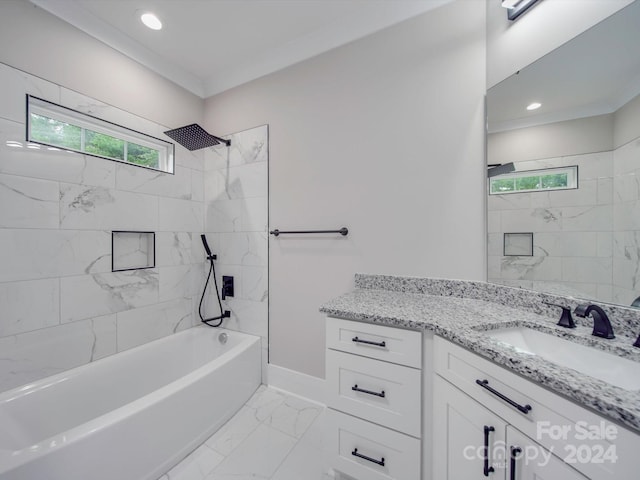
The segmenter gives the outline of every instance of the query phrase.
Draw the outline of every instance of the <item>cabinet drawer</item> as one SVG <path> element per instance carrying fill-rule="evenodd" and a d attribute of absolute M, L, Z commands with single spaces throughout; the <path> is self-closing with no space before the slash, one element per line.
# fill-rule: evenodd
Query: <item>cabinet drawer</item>
<path fill-rule="evenodd" d="M 510 423 L 518 423 L 519 428 L 526 424 L 533 424 L 547 413 L 545 407 L 539 403 L 514 383 L 511 372 L 504 370 L 496 372 L 486 366 L 482 358 L 455 345 L 438 338 L 435 344 L 435 369 L 437 373 L 503 417 L 508 419 Z M 485 385 L 478 385 L 478 381 L 482 381 Z"/>
<path fill-rule="evenodd" d="M 420 440 L 411 437 L 336 411 L 330 408 L 327 411 L 328 444 L 327 449 L 332 468 L 358 479 L 375 480 L 415 480 L 420 479 Z"/>
<path fill-rule="evenodd" d="M 327 349 L 326 375 L 328 390 L 327 404 L 331 407 L 364 419 L 417 437 L 421 436 L 421 370 Z"/>
<path fill-rule="evenodd" d="M 328 317 L 326 323 L 326 347 L 332 349 L 342 351 L 421 369 L 421 349 L 422 337 L 420 332 L 366 323 Z"/>

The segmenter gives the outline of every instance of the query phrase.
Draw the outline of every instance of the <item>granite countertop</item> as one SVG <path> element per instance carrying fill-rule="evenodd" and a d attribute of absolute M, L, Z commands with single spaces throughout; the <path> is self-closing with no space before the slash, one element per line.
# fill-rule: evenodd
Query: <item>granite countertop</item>
<path fill-rule="evenodd" d="M 563 367 L 536 356 L 521 352 L 486 335 L 487 330 L 507 327 L 526 326 L 572 340 L 578 343 L 601 349 L 628 359 L 640 362 L 640 349 L 632 346 L 633 341 L 630 337 L 618 335 L 612 340 L 602 339 L 591 335 L 592 328 L 581 324 L 575 330 L 556 326 L 560 312 L 557 316 L 545 315 L 478 298 L 464 298 L 460 296 L 444 296 L 440 290 L 435 294 L 401 291 L 374 288 L 361 278 L 356 284 L 368 285 L 325 303 L 320 310 L 327 315 L 354 320 L 410 329 L 431 331 L 543 386 L 607 417 L 640 434 L 640 391 L 626 390 L 568 368 Z M 480 282 L 474 282 L 475 289 Z"/>

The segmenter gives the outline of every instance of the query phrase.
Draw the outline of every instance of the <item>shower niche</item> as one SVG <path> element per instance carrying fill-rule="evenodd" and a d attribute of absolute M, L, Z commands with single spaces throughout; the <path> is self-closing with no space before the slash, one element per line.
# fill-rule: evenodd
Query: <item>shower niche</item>
<path fill-rule="evenodd" d="M 112 272 L 151 268 L 155 267 L 155 232 L 133 231 L 112 231 Z"/>

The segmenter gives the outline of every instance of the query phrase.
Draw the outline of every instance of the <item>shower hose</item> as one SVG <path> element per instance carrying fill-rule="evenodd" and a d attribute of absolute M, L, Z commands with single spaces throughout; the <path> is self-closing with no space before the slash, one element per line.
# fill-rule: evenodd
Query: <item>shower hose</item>
<path fill-rule="evenodd" d="M 210 257 L 210 266 L 209 270 L 199 305 L 199 314 L 201 322 L 211 327 L 220 327 L 225 317 L 226 318 L 230 318 L 230 310 L 224 310 L 222 305 L 217 283 L 213 258 Z M 209 281 L 212 275 L 213 272 L 213 279 L 217 298 L 221 314 L 220 316 L 205 319 L 202 314 L 202 306 Z M 218 322 L 216 324 L 212 324 L 212 322 L 216 321 Z"/>

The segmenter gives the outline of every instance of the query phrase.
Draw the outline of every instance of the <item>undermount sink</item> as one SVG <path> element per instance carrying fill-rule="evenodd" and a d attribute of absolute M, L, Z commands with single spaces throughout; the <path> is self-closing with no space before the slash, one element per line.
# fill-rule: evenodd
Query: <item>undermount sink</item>
<path fill-rule="evenodd" d="M 512 346 L 516 351 L 527 354 L 536 355 L 561 366 L 570 368 L 618 387 L 628 390 L 640 390 L 640 362 L 635 362 L 595 348 L 586 346 L 540 331 L 521 326 L 484 332 L 489 336 L 505 344 Z"/>

